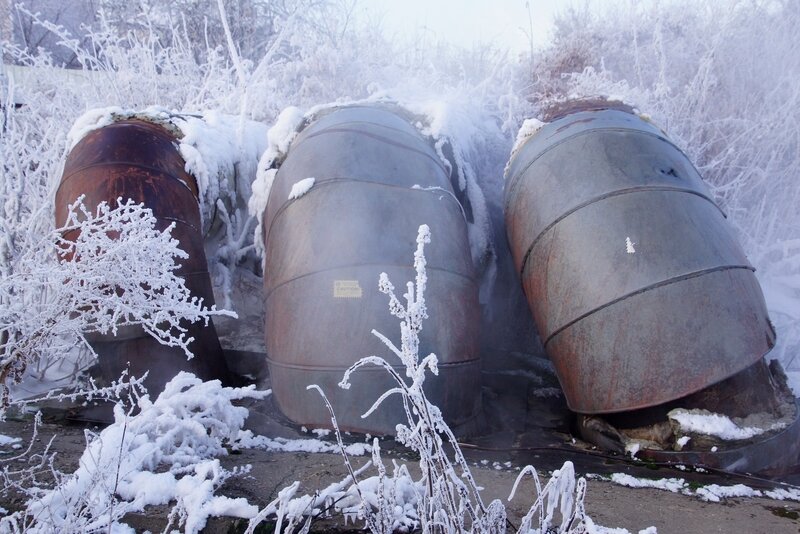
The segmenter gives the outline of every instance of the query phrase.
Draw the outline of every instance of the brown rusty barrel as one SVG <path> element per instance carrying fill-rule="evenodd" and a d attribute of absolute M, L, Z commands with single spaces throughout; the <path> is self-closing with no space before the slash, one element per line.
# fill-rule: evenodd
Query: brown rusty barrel
<path fill-rule="evenodd" d="M 584 413 L 618 412 L 653 406 L 691 394 L 739 372 L 763 357 L 774 346 L 775 334 L 767 315 L 763 295 L 750 265 L 723 214 L 687 157 L 655 126 L 626 109 L 601 106 L 597 109 L 573 109 L 547 123 L 515 154 L 508 169 L 505 195 L 508 238 L 528 301 L 547 352 L 554 363 L 571 410 Z"/>
<path fill-rule="evenodd" d="M 176 146 L 176 138 L 161 126 L 141 120 L 123 120 L 90 132 L 72 150 L 67 159 L 55 202 L 55 215 L 57 227 L 65 223 L 68 205 L 72 204 L 80 195 L 84 195 L 84 205 L 91 211 L 104 200 L 113 206 L 119 197 L 132 199 L 150 208 L 157 219 L 157 229 L 162 230 L 175 222 L 172 236 L 189 256 L 176 272 L 185 282 L 192 295 L 203 299 L 204 305 L 211 306 L 214 300 L 203 244 L 196 180 L 184 170 L 185 163 Z M 90 341 L 99 358 L 104 376 L 109 380 L 117 378 L 127 366 L 135 377 L 150 371 L 145 385 L 152 394 L 160 392 L 168 381 L 181 370 L 189 371 L 204 379 L 228 379 L 228 374 L 223 355 L 213 324 L 207 326 L 197 323 L 188 326 L 188 335 L 195 338 L 189 348 L 195 356 L 189 361 L 181 349 L 161 345 L 138 327 L 121 330 L 118 336 L 93 336 Z M 67 238 L 73 239 L 77 236 L 66 234 Z"/>
<path fill-rule="evenodd" d="M 394 386 L 385 370 L 369 366 L 357 372 L 349 391 L 337 387 L 346 368 L 362 357 L 380 354 L 400 370 L 400 362 L 371 332 L 374 328 L 400 345 L 399 321 L 389 313 L 387 297 L 378 291 L 379 273 L 386 272 L 401 295 L 406 282 L 414 279 L 413 258 L 418 226 L 429 224 L 433 242 L 426 247 L 428 283 L 426 297 L 429 317 L 421 333 L 420 357 L 434 351 L 439 358 L 439 376 L 428 376 L 424 391 L 437 404 L 452 427 L 463 431 L 473 424 L 480 408 L 480 369 L 478 355 L 479 312 L 476 283 L 462 208 L 453 195 L 448 173 L 432 148 L 408 122 L 384 108 L 355 106 L 337 109 L 314 120 L 294 141 L 275 178 L 264 215 L 266 342 L 272 388 L 280 409 L 294 422 L 312 427 L 330 427 L 330 419 L 318 394 L 305 386 L 318 383 L 331 401 L 341 429 L 383 434 L 394 433 L 396 425 L 406 420 L 399 398 L 391 398 L 381 409 L 364 419 L 360 417 L 383 392 Z M 292 201 L 288 198 L 295 182 L 314 177 L 316 183 L 305 195 Z"/>

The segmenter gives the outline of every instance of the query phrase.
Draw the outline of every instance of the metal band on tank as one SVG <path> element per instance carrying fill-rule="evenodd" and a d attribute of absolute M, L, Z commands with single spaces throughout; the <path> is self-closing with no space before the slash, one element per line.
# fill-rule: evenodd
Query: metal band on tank
<path fill-rule="evenodd" d="M 531 253 L 546 232 L 551 229 L 570 215 L 586 207 L 598 202 L 611 198 L 624 195 L 641 192 L 671 192 L 695 195 L 709 202 L 720 211 L 724 218 L 727 218 L 724 212 L 707 196 L 693 189 L 664 186 L 637 186 L 637 187 L 622 189 L 598 196 L 580 204 L 568 210 L 549 224 L 534 238 L 524 254 L 523 260 L 519 271 L 522 276 L 527 266 Z"/>
<path fill-rule="evenodd" d="M 518 176 L 520 173 L 515 172 L 515 167 L 524 155 L 528 153 L 537 154 L 537 150 L 546 151 L 550 145 L 554 146 L 578 133 L 586 131 L 608 130 L 635 131 L 652 136 L 674 146 L 666 134 L 659 128 L 634 114 L 616 109 L 597 110 L 583 111 L 563 116 L 550 123 L 545 124 L 538 132 L 526 140 L 511 160 L 509 167 L 512 177 Z M 546 133 L 559 123 L 563 123 L 553 132 L 549 134 Z M 537 149 L 538 145 L 544 145 Z M 681 153 L 680 149 L 674 147 Z"/>
<path fill-rule="evenodd" d="M 362 125 L 370 127 L 375 127 L 389 131 L 410 138 L 416 142 L 424 142 L 419 135 L 397 128 L 378 123 L 362 120 L 353 120 L 349 121 L 345 121 L 328 126 L 315 132 L 311 132 L 304 138 L 299 141 L 298 146 L 306 139 L 322 134 L 330 130 L 339 130 L 351 132 L 356 131 L 363 132 L 363 130 L 353 129 L 349 126 L 358 126 Z"/>
<path fill-rule="evenodd" d="M 655 138 L 668 144 L 684 157 L 685 160 L 691 165 L 689 158 L 676 146 L 670 141 L 662 136 L 654 134 L 645 130 L 639 130 L 635 128 L 622 127 L 620 128 L 605 127 L 601 128 L 589 128 L 576 133 L 549 145 L 540 152 L 529 162 L 525 166 L 521 171 L 513 175 L 509 180 L 509 184 L 505 200 L 505 208 L 507 212 L 510 208 L 509 205 L 512 198 L 516 197 L 516 190 L 523 177 L 535 162 L 549 151 L 565 143 L 573 140 L 582 136 L 599 132 L 609 132 L 628 133 L 632 130 L 641 135 L 646 135 Z M 697 193 L 706 198 L 722 211 L 714 202 L 705 195 Z M 520 157 L 522 152 L 526 148 L 523 147 L 517 157 Z M 536 138 L 537 133 L 531 140 L 532 143 Z"/>
<path fill-rule="evenodd" d="M 160 220 L 169 221 L 184 225 L 190 228 L 195 231 L 200 231 L 194 225 L 184 220 L 173 217 L 166 216 L 157 217 L 159 221 Z"/>
<path fill-rule="evenodd" d="M 311 190 L 305 193 L 304 196 L 310 194 L 324 186 L 335 185 L 343 183 L 354 183 L 398 189 L 406 191 L 412 191 L 431 194 L 445 193 L 448 199 L 453 201 L 459 209 L 465 221 L 467 220 L 463 207 L 453 193 L 441 187 L 435 189 L 427 188 L 410 188 L 396 185 L 384 182 L 364 180 L 345 177 L 334 177 L 315 183 Z M 279 217 L 296 199 L 284 201 L 271 220 L 270 227 L 270 232 L 266 233 L 269 240 L 271 230 L 274 223 Z"/>
<path fill-rule="evenodd" d="M 415 148 L 404 143 L 398 142 L 384 136 L 359 129 L 351 128 L 342 128 L 337 125 L 326 128 L 318 132 L 313 132 L 302 138 L 295 146 L 300 146 L 306 141 L 326 134 L 349 133 L 365 136 L 402 149 L 419 154 L 433 161 L 445 174 L 445 176 L 451 175 L 444 166 L 439 158 L 433 156 L 426 151 Z M 414 138 L 413 134 L 392 128 L 377 124 L 364 121 L 354 121 L 349 123 L 341 123 L 344 124 L 365 124 L 371 126 L 377 126 L 385 128 L 412 138 Z M 422 143 L 425 143 L 420 137 L 416 139 Z"/>
<path fill-rule="evenodd" d="M 396 267 L 413 271 L 412 267 L 406 264 L 396 264 L 383 262 L 379 263 L 375 262 L 362 262 L 355 264 L 340 265 L 333 267 L 311 271 L 280 282 L 272 287 L 265 295 L 263 299 L 265 303 L 275 291 L 284 286 L 295 281 L 311 276 L 327 272 L 359 267 L 370 266 Z M 451 274 L 464 279 L 471 283 L 476 283 L 475 279 L 460 273 L 440 268 L 430 266 L 426 266 L 426 270 L 444 273 Z"/>
<path fill-rule="evenodd" d="M 83 171 L 94 168 L 115 166 L 126 167 L 132 167 L 138 169 L 144 169 L 159 175 L 161 177 L 178 182 L 188 189 L 189 189 L 195 199 L 199 201 L 198 197 L 188 184 L 183 180 L 178 177 L 171 174 L 167 171 L 154 167 L 140 164 L 135 162 L 119 161 L 113 161 L 109 162 L 99 162 L 84 166 L 74 170 L 70 174 L 63 177 L 56 191 L 56 196 L 63 185 L 72 178 Z"/>
<path fill-rule="evenodd" d="M 534 162 L 546 152 L 564 142 L 584 133 L 600 131 L 613 131 L 626 132 L 633 131 L 656 138 L 670 145 L 690 162 L 689 158 L 667 137 L 665 133 L 654 125 L 628 112 L 614 109 L 584 111 L 564 116 L 551 123 L 546 124 L 535 134 L 525 141 L 523 145 L 514 156 L 509 165 L 509 169 L 512 173 L 507 181 L 505 209 L 509 209 L 507 201 L 519 178 Z M 525 165 L 518 173 L 515 168 L 524 156 L 532 157 Z M 562 122 L 564 123 L 548 136 L 547 131 Z"/>
<path fill-rule="evenodd" d="M 322 371 L 330 371 L 341 372 L 343 367 L 334 366 L 298 365 L 275 360 L 267 356 L 266 359 L 270 364 L 282 368 L 299 370 Z M 439 370 L 473 366 L 480 364 L 480 358 L 465 360 L 454 362 L 440 362 L 436 364 Z M 365 372 L 385 373 L 385 367 L 369 366 L 363 366 L 359 370 Z M 393 365 L 391 367 L 402 375 L 405 371 L 405 367 Z"/>
<path fill-rule="evenodd" d="M 344 178 L 335 178 L 316 184 L 306 195 L 311 194 L 323 186 L 328 185 L 335 185 L 343 183 L 357 183 L 366 185 L 383 187 L 430 194 L 437 194 L 436 191 L 409 188 L 381 182 L 374 182 Z M 376 265 L 393 266 L 406 268 L 409 265 L 396 265 L 383 262 L 379 263 L 361 263 L 349 265 L 344 265 L 308 272 L 287 280 L 282 281 L 271 288 L 263 300 L 266 301 L 273 292 L 279 288 L 291 282 L 311 275 L 338 269 L 343 268 L 371 265 Z M 270 242 L 272 230 L 276 225 L 275 223 L 288 207 L 292 205 L 293 201 L 288 201 L 281 206 L 272 219 L 271 223 L 267 232 L 266 242 Z M 476 282 L 475 278 L 460 273 L 439 268 L 428 265 L 426 268 L 429 270 L 449 273 L 465 279 L 472 283 Z M 451 193 L 448 197 L 458 206 L 466 223 L 466 218 L 463 209 Z"/>
<path fill-rule="evenodd" d="M 716 272 L 741 269 L 756 272 L 754 267 L 747 265 L 731 265 L 727 266 L 721 266 L 697 271 L 680 275 L 664 280 L 658 282 L 616 298 L 580 315 L 554 330 L 546 339 L 543 343 L 545 349 L 553 338 L 573 325 L 601 310 L 639 294 L 665 286 Z"/>

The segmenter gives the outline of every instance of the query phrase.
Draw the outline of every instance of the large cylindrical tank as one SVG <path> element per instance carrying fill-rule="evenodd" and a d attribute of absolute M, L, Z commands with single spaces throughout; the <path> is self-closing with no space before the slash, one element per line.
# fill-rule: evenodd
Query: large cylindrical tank
<path fill-rule="evenodd" d="M 55 202 L 56 225 L 60 227 L 66 222 L 67 209 L 80 195 L 84 195 L 83 204 L 91 211 L 104 200 L 114 207 L 118 197 L 133 199 L 151 209 L 157 220 L 157 229 L 163 230 L 175 222 L 172 236 L 189 256 L 175 273 L 183 279 L 192 296 L 202 298 L 205 306 L 213 306 L 214 300 L 203 244 L 196 180 L 185 171 L 185 163 L 176 146 L 176 138 L 163 127 L 143 120 L 123 120 L 90 132 L 73 148 L 67 159 Z M 159 393 L 168 381 L 181 370 L 189 371 L 204 379 L 228 379 L 228 373 L 221 347 L 212 322 L 205 326 L 201 323 L 188 324 L 188 336 L 195 338 L 189 346 L 195 357 L 188 361 L 182 349 L 163 346 L 138 327 L 122 329 L 117 336 L 91 336 L 90 341 L 97 354 L 105 377 L 110 380 L 118 378 L 123 369 L 129 368 L 132 375 L 138 377 L 149 371 L 145 384 L 151 394 Z M 64 236 L 72 240 L 77 236 L 68 234 Z"/>
<path fill-rule="evenodd" d="M 571 410 L 588 414 L 634 410 L 659 404 L 691 394 L 743 370 L 764 356 L 774 346 L 775 334 L 767 315 L 763 296 L 750 264 L 725 218 L 693 165 L 661 130 L 623 106 L 578 106 L 555 116 L 528 140 L 513 158 L 508 167 L 505 198 L 508 236 L 518 271 L 546 351 L 554 363 Z"/>
<path fill-rule="evenodd" d="M 421 331 L 420 357 L 434 351 L 439 359 L 439 376 L 428 375 L 424 391 L 440 408 L 452 428 L 464 430 L 474 424 L 480 408 L 480 370 L 478 350 L 479 306 L 464 214 L 451 188 L 448 173 L 433 149 L 408 122 L 386 108 L 354 106 L 337 109 L 318 117 L 296 137 L 274 180 L 264 215 L 266 342 L 272 388 L 279 407 L 293 422 L 314 427 L 331 427 L 329 416 L 317 392 L 305 390 L 308 384 L 318 384 L 332 402 L 340 428 L 382 434 L 394 434 L 396 425 L 406 420 L 399 398 L 391 398 L 381 409 L 364 419 L 360 417 L 382 393 L 394 385 L 385 370 L 369 366 L 357 372 L 348 391 L 337 387 L 346 368 L 364 356 L 380 355 L 401 369 L 400 361 L 370 332 L 375 328 L 399 345 L 399 322 L 388 310 L 388 298 L 378 290 L 378 274 L 385 271 L 401 295 L 406 282 L 414 279 L 413 258 L 418 226 L 428 224 L 433 240 L 426 248 L 428 282 L 426 297 L 429 318 Z M 314 186 L 300 198 L 288 200 L 295 182 L 314 177 Z"/>

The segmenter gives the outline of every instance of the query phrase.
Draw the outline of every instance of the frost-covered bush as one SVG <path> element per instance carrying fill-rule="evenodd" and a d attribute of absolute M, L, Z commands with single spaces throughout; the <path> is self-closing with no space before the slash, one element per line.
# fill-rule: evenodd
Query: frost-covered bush
<path fill-rule="evenodd" d="M 214 494 L 229 477 L 241 474 L 242 470 L 225 470 L 217 457 L 227 454 L 225 447 L 235 445 L 248 412 L 246 408 L 233 406 L 233 400 L 263 398 L 266 393 L 255 391 L 253 386 L 242 388 L 223 388 L 218 381 L 203 382 L 190 373 L 181 372 L 169 382 L 154 402 L 146 395 L 138 399 L 135 414 L 118 404 L 114 411 L 115 422 L 98 433 L 86 431 L 87 446 L 74 473 L 59 476 L 57 486 L 48 490 L 29 490 L 30 497 L 24 510 L 0 520 L 0 531 L 42 533 L 135 532 L 121 520 L 126 514 L 143 510 L 147 506 L 176 502 L 168 517 L 169 525 L 189 533 L 200 532 L 210 516 L 254 517 L 258 509 L 242 498 L 234 499 Z"/>
<path fill-rule="evenodd" d="M 172 227 L 159 231 L 152 211 L 130 200 L 118 199 L 114 208 L 103 202 L 93 212 L 87 211 L 80 199 L 69 207 L 65 225 L 32 243 L 4 265 L 6 273 L 0 280 L 0 408 L 8 407 L 9 386 L 22 380 L 29 365 L 57 361 L 75 347 L 91 349 L 85 337 L 92 333 L 115 334 L 119 328 L 137 326 L 165 345 L 179 347 L 191 358 L 186 322 L 208 321 L 211 316 L 231 313 L 204 307 L 202 300 L 192 295 L 176 272 L 180 260 L 188 256 L 170 235 Z"/>

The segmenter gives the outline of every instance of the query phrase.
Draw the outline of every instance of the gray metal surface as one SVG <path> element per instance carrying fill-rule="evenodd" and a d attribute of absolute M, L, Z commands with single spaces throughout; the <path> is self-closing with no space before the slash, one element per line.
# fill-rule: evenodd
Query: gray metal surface
<path fill-rule="evenodd" d="M 506 220 L 511 249 L 543 343 L 555 365 L 571 409 L 584 413 L 616 412 L 644 408 L 685 396 L 726 378 L 749 366 L 772 348 L 775 334 L 769 323 L 763 297 L 749 263 L 719 208 L 714 204 L 704 183 L 685 155 L 654 126 L 632 114 L 614 108 L 573 113 L 548 124 L 527 141 L 510 164 L 506 187 Z"/>
<path fill-rule="evenodd" d="M 308 384 L 319 384 L 332 402 L 341 428 L 389 435 L 405 418 L 400 403 L 396 399 L 368 418 L 359 417 L 391 385 L 384 371 L 366 370 L 357 374 L 352 388 L 344 391 L 337 386 L 345 369 L 362 357 L 378 353 L 397 366 L 400 362 L 370 333 L 373 328 L 399 343 L 399 321 L 389 314 L 387 297 L 378 291 L 378 275 L 386 271 L 400 294 L 406 281 L 413 279 L 412 257 L 418 226 L 429 224 L 433 242 L 426 247 L 428 278 L 427 301 L 429 317 L 421 333 L 421 353 L 435 352 L 439 358 L 439 376 L 426 379 L 426 393 L 438 404 L 453 427 L 474 425 L 480 406 L 480 367 L 478 357 L 479 307 L 463 212 L 452 192 L 447 173 L 432 148 L 411 125 L 393 113 L 379 108 L 349 107 L 335 110 L 313 122 L 296 138 L 276 176 L 265 213 L 265 274 L 266 344 L 273 391 L 279 407 L 292 421 L 309 426 L 330 427 L 329 417 L 317 393 L 305 391 Z M 297 200 L 287 200 L 294 183 L 311 176 L 317 181 L 311 190 Z M 436 190 L 413 189 L 415 185 Z"/>

